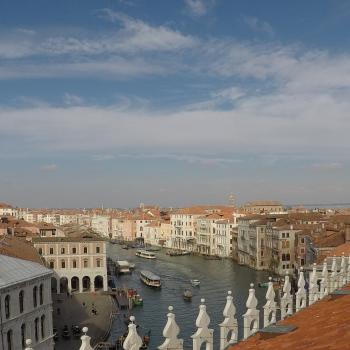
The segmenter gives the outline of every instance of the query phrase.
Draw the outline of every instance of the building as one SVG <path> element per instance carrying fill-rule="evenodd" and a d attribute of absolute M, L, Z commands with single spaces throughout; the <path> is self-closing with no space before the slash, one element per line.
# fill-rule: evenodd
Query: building
<path fill-rule="evenodd" d="M 17 209 L 12 207 L 12 206 L 6 203 L 0 203 L 0 217 L 3 216 L 11 216 L 16 217 L 17 213 Z"/>
<path fill-rule="evenodd" d="M 53 350 L 53 337 L 51 287 L 51 281 L 52 271 L 46 268 L 42 263 L 40 257 L 32 246 L 28 243 L 15 237 L 9 236 L 1 239 L 0 248 L 0 327 L 1 332 L 0 343 L 0 349 L 7 350 L 12 350 L 23 349 L 25 339 L 31 338 L 36 350 Z"/>
<path fill-rule="evenodd" d="M 252 201 L 254 202 L 249 202 L 243 205 L 243 211 L 249 214 L 262 214 L 271 213 L 269 214 L 285 213 L 283 206 L 280 202 L 276 201 Z"/>
<path fill-rule="evenodd" d="M 102 290 L 107 291 L 108 287 L 107 273 L 106 242 L 104 239 L 91 235 L 87 235 L 80 237 L 39 237 L 32 240 L 34 246 L 45 261 L 47 266 L 54 271 L 52 278 L 52 293 L 77 292 L 93 292 L 97 290 Z"/>
<path fill-rule="evenodd" d="M 171 234 L 171 225 L 169 220 L 161 220 L 157 221 L 154 221 L 149 224 L 145 226 L 144 237 L 144 242 L 147 244 L 158 246 L 167 246 L 167 243 L 170 242 Z"/>
<path fill-rule="evenodd" d="M 101 236 L 108 237 L 109 237 L 110 229 L 110 219 L 108 216 L 104 216 L 96 215 L 91 218 L 91 228 L 101 235 Z"/>

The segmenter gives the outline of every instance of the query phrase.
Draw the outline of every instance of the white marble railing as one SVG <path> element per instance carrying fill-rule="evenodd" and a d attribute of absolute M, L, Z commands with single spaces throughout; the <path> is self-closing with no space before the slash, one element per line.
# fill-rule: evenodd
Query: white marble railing
<path fill-rule="evenodd" d="M 317 275 L 316 265 L 315 263 L 309 277 L 309 287 L 307 292 L 305 285 L 306 283 L 303 268 L 299 271 L 298 285 L 298 289 L 294 296 L 291 292 L 291 284 L 288 276 L 285 277 L 279 306 L 275 299 L 276 299 L 273 283 L 270 277 L 266 294 L 266 302 L 263 308 L 263 327 L 266 327 L 277 322 L 278 311 L 280 311 L 280 319 L 284 319 L 312 304 L 338 289 L 342 288 L 346 284 L 350 283 L 350 258 L 343 255 L 339 267 L 335 257 L 333 257 L 331 271 L 329 274 L 326 260 L 323 264 L 323 269 L 320 276 Z M 223 322 L 219 324 L 220 332 L 220 350 L 226 349 L 230 346 L 238 342 L 238 323 L 236 317 L 236 308 L 234 304 L 231 291 L 229 291 L 226 299 L 226 303 L 223 313 L 224 318 Z M 209 328 L 210 318 L 206 310 L 205 300 L 201 298 L 201 303 L 199 307 L 199 311 L 196 322 L 197 331 L 191 336 L 192 340 L 192 350 L 199 350 L 204 343 L 206 350 L 213 350 L 214 338 L 214 333 L 213 329 Z M 260 311 L 257 308 L 257 302 L 253 283 L 250 287 L 246 304 L 247 309 L 246 313 L 242 315 L 243 321 L 243 340 L 259 331 L 259 315 Z M 175 320 L 175 315 L 173 312 L 173 307 L 169 305 L 166 324 L 163 331 L 164 343 L 157 348 L 161 350 L 183 350 L 183 339 L 178 338 L 180 329 Z M 140 350 L 143 344 L 141 337 L 137 333 L 136 325 L 134 324 L 135 318 L 130 316 L 129 332 L 123 344 L 123 350 Z M 90 338 L 87 334 L 88 330 L 85 326 L 83 329 L 84 334 L 81 338 L 82 343 L 79 350 L 93 350 L 90 344 Z M 31 347 L 31 340 L 27 340 L 25 350 L 36 350 Z M 321 277 L 319 285 L 317 282 Z"/>

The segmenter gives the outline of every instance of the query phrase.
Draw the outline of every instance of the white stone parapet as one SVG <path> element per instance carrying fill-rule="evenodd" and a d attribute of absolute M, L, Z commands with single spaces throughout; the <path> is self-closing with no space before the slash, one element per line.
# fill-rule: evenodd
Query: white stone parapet
<path fill-rule="evenodd" d="M 209 316 L 206 311 L 206 306 L 204 305 L 205 299 L 201 299 L 201 304 L 199 307 L 199 313 L 196 322 L 197 330 L 195 334 L 191 336 L 193 340 L 193 350 L 200 350 L 203 343 L 207 344 L 206 345 L 205 350 L 213 350 L 213 329 L 209 329 L 210 320 Z"/>
<path fill-rule="evenodd" d="M 237 343 L 238 339 L 238 324 L 237 320 L 235 316 L 236 312 L 236 308 L 233 302 L 232 292 L 228 290 L 228 294 L 226 300 L 226 304 L 223 312 L 224 320 L 219 326 L 220 328 L 220 350 L 224 350 L 230 345 Z"/>
<path fill-rule="evenodd" d="M 276 323 L 276 314 L 277 308 L 275 298 L 275 293 L 273 284 L 272 279 L 272 277 L 269 277 L 268 288 L 266 295 L 266 303 L 263 307 L 264 311 L 264 327 L 266 327 L 271 324 Z"/>
<path fill-rule="evenodd" d="M 243 315 L 244 331 L 244 339 L 248 338 L 250 336 L 258 331 L 259 327 L 259 310 L 256 309 L 257 305 L 257 300 L 255 294 L 254 283 L 250 284 L 249 295 L 246 304 L 247 310 L 245 314 Z"/>
<path fill-rule="evenodd" d="M 309 305 L 310 305 L 316 302 L 319 298 L 319 293 L 317 281 L 317 276 L 316 263 L 314 263 L 312 272 L 310 276 L 309 291 Z"/>
<path fill-rule="evenodd" d="M 139 336 L 137 332 L 136 325 L 134 324 L 135 318 L 134 316 L 130 316 L 130 322 L 128 326 L 128 334 L 123 344 L 123 346 L 124 350 L 139 350 L 143 344 L 141 337 Z"/>
<path fill-rule="evenodd" d="M 322 277 L 320 285 L 320 298 L 327 296 L 330 290 L 329 285 L 329 276 L 328 271 L 327 260 L 325 259 L 323 263 Z"/>
<path fill-rule="evenodd" d="M 169 309 L 169 313 L 167 315 L 168 319 L 165 327 L 163 331 L 163 335 L 165 339 L 164 343 L 158 347 L 158 349 L 163 350 L 183 350 L 183 340 L 177 338 L 180 331 L 180 330 L 175 320 L 175 314 L 171 311 L 173 311 L 173 307 L 169 305 L 168 311 Z"/>
<path fill-rule="evenodd" d="M 288 274 L 287 276 L 286 274 L 283 289 L 283 295 L 281 299 L 281 318 L 282 320 L 289 316 L 293 314 L 293 297 L 291 293 L 291 285 Z"/>
<path fill-rule="evenodd" d="M 306 307 L 306 298 L 305 281 L 303 267 L 301 267 L 298 282 L 298 290 L 296 294 L 296 312 L 297 312 Z"/>
<path fill-rule="evenodd" d="M 25 342 L 26 345 L 25 350 L 35 350 L 30 346 L 32 345 L 32 341 L 31 339 L 27 339 Z"/>

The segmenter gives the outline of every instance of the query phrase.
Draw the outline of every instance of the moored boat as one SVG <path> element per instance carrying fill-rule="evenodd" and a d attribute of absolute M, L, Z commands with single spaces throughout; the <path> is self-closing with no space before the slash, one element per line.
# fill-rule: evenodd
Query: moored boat
<path fill-rule="evenodd" d="M 200 285 L 200 281 L 196 279 L 191 279 L 193 280 L 190 280 L 191 285 L 194 286 L 199 287 Z"/>
<path fill-rule="evenodd" d="M 161 286 L 161 281 L 160 277 L 151 272 L 146 270 L 142 270 L 140 273 L 140 278 L 142 282 L 148 286 L 155 288 L 160 288 Z"/>
<path fill-rule="evenodd" d="M 135 255 L 139 257 L 145 258 L 148 259 L 156 259 L 156 257 L 154 253 L 146 251 L 147 250 L 138 250 Z"/>
<path fill-rule="evenodd" d="M 183 299 L 186 301 L 191 301 L 192 297 L 192 291 L 189 289 L 185 289 L 183 293 Z"/>

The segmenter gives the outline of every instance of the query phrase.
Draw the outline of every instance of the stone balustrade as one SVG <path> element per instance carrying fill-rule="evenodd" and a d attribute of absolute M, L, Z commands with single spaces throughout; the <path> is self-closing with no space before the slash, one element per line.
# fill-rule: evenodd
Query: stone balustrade
<path fill-rule="evenodd" d="M 263 317 L 264 327 L 270 326 L 278 321 L 278 314 L 280 319 L 284 319 L 312 304 L 345 285 L 350 283 L 350 258 L 343 255 L 339 267 L 336 258 L 332 259 L 331 274 L 328 273 L 327 261 L 323 263 L 322 273 L 318 276 L 315 263 L 309 278 L 309 289 L 305 288 L 306 284 L 303 268 L 299 271 L 298 288 L 294 299 L 291 290 L 289 275 L 285 276 L 279 307 L 277 303 L 273 283 L 270 276 L 266 296 L 266 302 L 263 307 Z M 230 290 L 226 298 L 226 303 L 223 313 L 224 320 L 219 325 L 220 331 L 219 348 L 223 350 L 238 342 L 238 324 L 236 316 L 236 308 L 233 301 L 232 293 Z M 214 338 L 214 330 L 209 328 L 210 318 L 206 310 L 205 300 L 201 299 L 196 324 L 197 330 L 192 336 L 192 350 L 200 350 L 204 343 L 206 350 L 213 350 Z M 259 331 L 259 311 L 257 307 L 254 285 L 251 283 L 246 304 L 247 310 L 242 316 L 243 320 L 243 339 L 248 338 Z M 169 305 L 166 324 L 163 331 L 164 341 L 157 349 L 164 350 L 183 350 L 183 339 L 179 339 L 180 329 L 176 322 L 173 307 Z M 135 318 L 131 315 L 128 334 L 123 344 L 123 350 L 138 350 L 142 348 L 143 342 L 136 329 Z M 81 338 L 81 346 L 79 350 L 93 350 L 90 344 L 90 338 L 87 334 L 88 330 L 85 326 L 83 330 L 84 334 Z M 26 342 L 26 350 L 36 350 L 32 346 L 32 342 L 29 338 Z"/>

